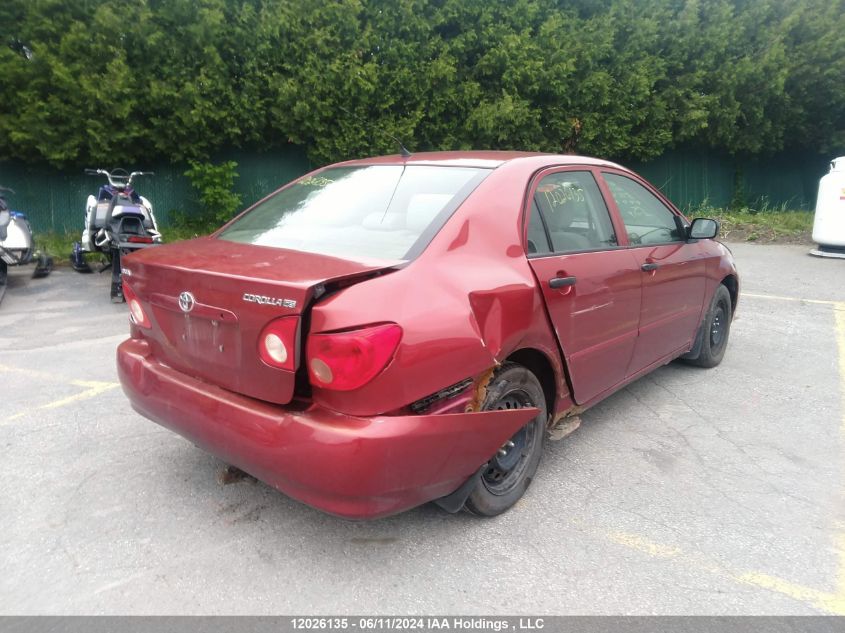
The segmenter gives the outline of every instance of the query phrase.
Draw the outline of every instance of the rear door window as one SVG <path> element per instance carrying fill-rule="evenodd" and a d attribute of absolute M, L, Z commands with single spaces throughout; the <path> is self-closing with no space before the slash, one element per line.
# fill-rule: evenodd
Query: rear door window
<path fill-rule="evenodd" d="M 609 212 L 593 175 L 587 171 L 565 171 L 548 174 L 540 181 L 535 190 L 532 207 L 536 206 L 544 219 L 553 252 L 562 253 L 611 248 L 616 246 L 617 242 Z"/>
<path fill-rule="evenodd" d="M 351 258 L 410 259 L 423 249 L 455 210 L 491 170 L 481 168 L 410 165 L 375 165 L 331 168 L 297 181 L 263 201 L 224 229 L 217 237 L 226 240 Z"/>
<path fill-rule="evenodd" d="M 530 211 L 529 224 L 527 234 L 527 253 L 530 255 L 540 255 L 549 254 L 551 251 L 545 227 L 536 202 L 532 201 Z"/>

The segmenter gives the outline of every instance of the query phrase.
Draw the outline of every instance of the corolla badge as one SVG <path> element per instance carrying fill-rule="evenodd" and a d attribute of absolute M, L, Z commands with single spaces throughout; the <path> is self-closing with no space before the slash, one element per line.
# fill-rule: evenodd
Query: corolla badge
<path fill-rule="evenodd" d="M 242 301 L 264 305 L 278 306 L 288 308 L 295 308 L 297 305 L 297 301 L 292 299 L 271 297 L 249 293 L 244 293 L 242 297 Z"/>
<path fill-rule="evenodd" d="M 195 303 L 195 299 L 191 292 L 184 291 L 180 293 L 178 300 L 181 310 L 185 313 L 189 313 L 194 307 Z"/>

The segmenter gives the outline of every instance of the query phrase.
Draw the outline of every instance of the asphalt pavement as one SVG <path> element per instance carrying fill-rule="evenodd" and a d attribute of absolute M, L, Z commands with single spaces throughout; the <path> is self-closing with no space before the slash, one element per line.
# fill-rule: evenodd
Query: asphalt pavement
<path fill-rule="evenodd" d="M 547 444 L 538 475 L 521 503 L 495 520 L 447 514 L 431 504 L 379 522 L 355 523 L 327 516 L 250 479 L 222 486 L 217 477 L 223 463 L 132 411 L 117 382 L 113 352 L 128 331 L 126 307 L 108 302 L 109 274 L 81 275 L 62 267 L 45 279 L 29 279 L 25 271 L 13 271 L 0 316 L 0 614 L 845 614 L 845 261 L 810 258 L 807 247 L 737 244 L 732 247 L 742 276 L 741 300 L 724 363 L 711 371 L 673 363 L 634 383 L 583 415 L 581 428 L 567 439 Z"/>

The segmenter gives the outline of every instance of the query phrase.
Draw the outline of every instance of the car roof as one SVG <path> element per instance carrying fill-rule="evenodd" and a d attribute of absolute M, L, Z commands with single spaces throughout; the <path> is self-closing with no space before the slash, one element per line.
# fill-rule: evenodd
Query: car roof
<path fill-rule="evenodd" d="M 331 166 L 359 166 L 384 164 L 389 165 L 407 164 L 495 168 L 509 162 L 528 160 L 535 162 L 545 162 L 549 165 L 573 165 L 622 167 L 612 162 L 586 156 L 514 151 L 475 150 L 467 151 L 419 152 L 404 158 L 399 154 L 358 159 L 337 163 Z"/>

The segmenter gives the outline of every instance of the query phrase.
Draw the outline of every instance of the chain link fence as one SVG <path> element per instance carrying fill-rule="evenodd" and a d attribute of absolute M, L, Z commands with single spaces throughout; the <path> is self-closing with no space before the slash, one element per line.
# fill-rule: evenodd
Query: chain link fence
<path fill-rule="evenodd" d="M 726 207 L 734 201 L 754 207 L 801 209 L 813 209 L 819 180 L 828 170 L 830 156 L 783 154 L 765 158 L 740 158 L 689 150 L 674 150 L 655 160 L 645 163 L 625 163 L 662 189 L 681 209 L 694 208 L 705 202 L 716 207 Z M 46 166 L 34 166 L 4 161 L 0 166 L 0 184 L 14 189 L 17 194 L 8 196 L 11 208 L 26 212 L 36 232 L 75 233 L 82 229 L 85 202 L 89 194 L 95 193 L 103 178 L 83 175 L 83 167 L 61 170 Z M 292 148 L 281 151 L 265 153 L 232 152 L 216 157 L 215 162 L 233 160 L 238 163 L 235 187 L 245 207 L 312 168 L 301 149 Z M 169 227 L 178 213 L 189 214 L 198 210 L 196 195 L 184 173 L 187 168 L 184 164 L 159 164 L 155 165 L 116 165 L 129 169 L 152 169 L 156 176 L 139 179 L 136 189 L 152 202 L 160 226 Z M 110 168 L 115 166 L 89 165 Z"/>
<path fill-rule="evenodd" d="M 783 153 L 765 157 L 741 157 L 691 150 L 671 150 L 656 160 L 645 163 L 630 163 L 626 164 L 661 189 L 681 210 L 697 207 L 705 203 L 713 207 L 722 208 L 733 205 L 772 210 L 814 210 L 819 180 L 829 170 L 830 157 L 809 154 Z"/>
<path fill-rule="evenodd" d="M 178 213 L 190 214 L 199 211 L 196 193 L 184 173 L 189 166 L 185 164 L 122 165 L 93 165 L 61 170 L 45 165 L 28 165 L 12 162 L 0 162 L 0 185 L 15 189 L 15 194 L 8 194 L 9 207 L 26 213 L 36 232 L 79 233 L 83 228 L 85 205 L 88 195 L 96 193 L 99 186 L 105 183 L 105 178 L 100 176 L 88 176 L 83 173 L 83 167 L 111 169 L 115 167 L 122 167 L 128 170 L 150 170 L 155 172 L 155 176 L 139 178 L 134 184 L 139 193 L 150 200 L 160 227 L 170 226 Z M 292 179 L 308 171 L 310 166 L 304 152 L 298 148 L 283 151 L 264 153 L 232 152 L 216 157 L 213 162 L 236 161 L 239 176 L 235 181 L 235 191 L 241 195 L 242 207 L 248 206 Z"/>

